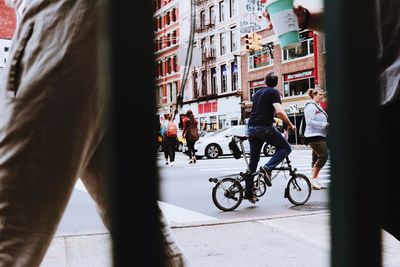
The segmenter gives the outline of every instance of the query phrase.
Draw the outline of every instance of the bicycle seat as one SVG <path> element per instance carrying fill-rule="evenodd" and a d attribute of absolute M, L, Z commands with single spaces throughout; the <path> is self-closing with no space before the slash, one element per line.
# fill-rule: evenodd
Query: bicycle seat
<path fill-rule="evenodd" d="M 246 136 L 240 136 L 234 135 L 233 137 L 243 141 L 243 140 L 247 140 L 249 138 Z"/>

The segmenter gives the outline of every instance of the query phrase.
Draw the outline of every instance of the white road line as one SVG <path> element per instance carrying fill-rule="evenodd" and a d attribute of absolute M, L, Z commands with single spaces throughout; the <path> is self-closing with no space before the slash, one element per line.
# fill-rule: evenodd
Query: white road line
<path fill-rule="evenodd" d="M 165 202 L 159 201 L 158 202 L 160 208 L 163 212 L 166 218 L 169 222 L 181 223 L 185 223 L 203 221 L 217 220 L 217 218 L 209 216 L 190 210 L 173 205 Z"/>

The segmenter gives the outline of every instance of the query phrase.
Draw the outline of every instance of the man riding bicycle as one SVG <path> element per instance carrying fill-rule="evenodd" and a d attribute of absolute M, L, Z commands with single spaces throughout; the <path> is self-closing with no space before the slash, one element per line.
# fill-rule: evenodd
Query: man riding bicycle
<path fill-rule="evenodd" d="M 289 144 L 278 130 L 273 126 L 274 120 L 274 112 L 287 125 L 289 130 L 295 131 L 296 129 L 289 119 L 282 105 L 279 91 L 275 87 L 278 83 L 278 76 L 273 72 L 271 72 L 266 75 L 265 80 L 266 87 L 257 91 L 253 96 L 253 104 L 250 118 L 248 124 L 248 132 L 250 147 L 250 162 L 249 164 L 250 174 L 246 176 L 246 184 L 245 195 L 244 197 L 254 203 L 256 199 L 252 191 L 253 187 L 253 179 L 260 157 L 261 149 L 265 141 L 266 142 L 276 147 L 276 152 L 265 165 L 260 167 L 260 172 L 263 176 L 266 184 L 271 187 L 271 172 L 276 167 L 291 153 L 291 148 Z"/>

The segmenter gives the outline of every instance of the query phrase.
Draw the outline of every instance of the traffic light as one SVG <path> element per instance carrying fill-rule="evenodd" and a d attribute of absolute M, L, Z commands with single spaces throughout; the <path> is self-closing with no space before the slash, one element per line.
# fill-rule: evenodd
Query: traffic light
<path fill-rule="evenodd" d="M 261 50 L 263 47 L 261 43 L 261 41 L 262 35 L 255 33 L 253 33 L 253 46 L 254 50 Z"/>
<path fill-rule="evenodd" d="M 245 37 L 246 50 L 250 51 L 254 51 L 254 44 L 253 33 L 249 34 L 246 34 Z"/>
<path fill-rule="evenodd" d="M 251 34 L 246 34 L 245 37 L 246 50 L 251 51 L 255 51 L 260 50 L 264 47 L 261 44 L 261 40 L 262 36 L 258 34 L 254 33 L 249 33 Z"/>

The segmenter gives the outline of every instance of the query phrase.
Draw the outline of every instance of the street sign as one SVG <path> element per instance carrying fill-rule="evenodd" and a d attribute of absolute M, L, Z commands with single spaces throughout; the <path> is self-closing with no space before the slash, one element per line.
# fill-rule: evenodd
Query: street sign
<path fill-rule="evenodd" d="M 298 107 L 297 104 L 292 104 L 294 105 L 290 105 L 290 109 L 291 113 L 295 113 L 293 114 L 299 113 Z"/>

